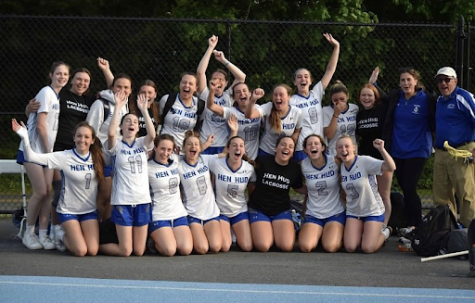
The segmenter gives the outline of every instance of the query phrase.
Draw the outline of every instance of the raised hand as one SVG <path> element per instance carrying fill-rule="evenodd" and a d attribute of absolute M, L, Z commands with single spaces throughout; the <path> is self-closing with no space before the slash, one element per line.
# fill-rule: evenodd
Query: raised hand
<path fill-rule="evenodd" d="M 376 66 L 371 75 L 368 81 L 368 83 L 369 83 L 373 84 L 377 82 L 379 74 L 379 68 L 380 67 Z"/>
<path fill-rule="evenodd" d="M 99 57 L 100 58 L 97 58 L 98 67 L 102 70 L 104 71 L 105 70 L 110 70 L 110 68 L 109 61 L 103 58 Z"/>
<path fill-rule="evenodd" d="M 257 100 L 261 98 L 265 95 L 265 91 L 261 88 L 256 88 L 253 92 L 251 96 L 251 100 L 252 102 L 256 102 Z"/>
<path fill-rule="evenodd" d="M 335 39 L 333 37 L 330 33 L 324 33 L 323 35 L 328 42 L 335 47 L 339 46 L 340 45 L 339 41 L 338 41 Z"/>
<path fill-rule="evenodd" d="M 373 147 L 377 149 L 378 151 L 382 151 L 384 148 L 384 141 L 381 139 L 375 139 L 373 142 Z"/>
<path fill-rule="evenodd" d="M 214 35 L 212 36 L 208 39 L 209 47 L 213 48 L 213 50 L 216 46 L 218 42 L 218 36 Z"/>
<path fill-rule="evenodd" d="M 239 124 L 238 123 L 237 117 L 233 114 L 231 114 L 228 119 L 227 122 L 229 127 L 231 131 L 231 133 L 237 133 L 238 131 Z"/>
<path fill-rule="evenodd" d="M 127 98 L 124 92 L 122 90 L 114 94 L 115 98 L 116 108 L 119 109 L 126 104 L 127 100 Z"/>
<path fill-rule="evenodd" d="M 14 131 L 23 139 L 28 135 L 26 127 L 22 121 L 20 125 L 16 119 L 12 119 L 12 130 Z"/>
<path fill-rule="evenodd" d="M 225 57 L 223 52 L 222 51 L 214 50 L 213 49 L 213 54 L 215 59 L 220 62 L 224 64 L 227 61 Z"/>
<path fill-rule="evenodd" d="M 210 91 L 215 91 L 221 84 L 221 79 L 211 79 L 209 83 L 209 87 Z"/>
<path fill-rule="evenodd" d="M 146 94 L 141 94 L 137 96 L 137 105 L 139 109 L 142 113 L 146 112 L 148 109 L 148 101 L 145 95 Z"/>
<path fill-rule="evenodd" d="M 215 137 L 215 136 L 214 134 L 210 134 L 212 135 L 208 136 L 207 141 L 208 144 L 209 142 L 209 145 L 212 145 L 214 141 Z"/>

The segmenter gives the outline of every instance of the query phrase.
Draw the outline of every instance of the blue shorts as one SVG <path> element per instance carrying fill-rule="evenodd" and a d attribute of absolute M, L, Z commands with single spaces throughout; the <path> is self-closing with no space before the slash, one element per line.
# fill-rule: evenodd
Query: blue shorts
<path fill-rule="evenodd" d="M 382 215 L 376 216 L 359 217 L 350 215 L 347 215 L 346 218 L 351 218 L 363 221 L 364 222 L 370 221 L 374 221 L 383 223 L 385 218 L 385 214 L 383 213 Z"/>
<path fill-rule="evenodd" d="M 222 153 L 223 149 L 224 151 L 224 146 L 220 147 L 209 147 L 205 150 L 200 153 L 203 154 L 212 155 Z"/>
<path fill-rule="evenodd" d="M 312 223 L 320 225 L 323 228 L 326 223 L 333 222 L 337 222 L 343 225 L 344 227 L 346 220 L 346 216 L 345 211 L 344 211 L 340 213 L 324 219 L 319 219 L 310 215 L 306 215 L 303 221 L 303 224 L 308 223 Z"/>
<path fill-rule="evenodd" d="M 276 220 L 288 220 L 292 222 L 293 222 L 292 218 L 292 214 L 291 210 L 288 210 L 272 216 L 269 216 L 260 211 L 253 209 L 249 209 L 249 220 L 251 224 L 257 222 L 262 222 L 260 221 L 268 222 L 272 222 Z"/>
<path fill-rule="evenodd" d="M 124 226 L 131 226 L 140 227 L 149 224 L 151 221 L 151 203 L 145 203 L 147 204 L 131 205 L 113 205 L 113 208 L 111 217 L 111 221 L 117 225 Z"/>
<path fill-rule="evenodd" d="M 219 222 L 220 218 L 219 216 L 217 217 L 212 218 L 207 220 L 203 220 L 190 216 L 188 216 L 187 219 L 188 219 L 188 224 L 197 223 L 203 226 L 207 223 L 214 220 Z"/>
<path fill-rule="evenodd" d="M 243 220 L 249 220 L 249 212 L 247 211 L 243 212 L 242 212 L 235 216 L 230 218 L 224 215 L 220 215 L 219 219 L 227 222 L 231 224 L 231 226 Z"/>
<path fill-rule="evenodd" d="M 57 213 L 58 217 L 59 220 L 61 224 L 67 221 L 71 220 L 75 220 L 79 222 L 82 222 L 88 220 L 98 220 L 99 214 L 98 209 L 94 211 L 89 213 L 83 214 L 67 214 Z"/>
<path fill-rule="evenodd" d="M 103 169 L 104 169 L 104 177 L 111 177 L 113 169 L 113 166 L 111 165 L 105 165 Z"/>
<path fill-rule="evenodd" d="M 274 156 L 274 154 L 270 154 L 266 152 L 261 149 L 259 149 L 258 152 L 258 156 Z"/>
<path fill-rule="evenodd" d="M 34 162 L 30 162 L 25 159 L 24 152 L 20 150 L 18 150 L 16 161 L 18 164 L 23 165 L 25 163 L 31 163 L 36 164 L 44 168 L 48 168 L 47 167 L 46 165 L 42 165 Z"/>
<path fill-rule="evenodd" d="M 162 220 L 154 221 L 149 224 L 149 234 L 163 227 L 170 227 L 172 228 L 180 226 L 188 226 L 188 220 L 186 216 L 171 220 Z"/>
<path fill-rule="evenodd" d="M 303 160 L 308 157 L 306 153 L 302 150 L 303 151 L 294 151 L 293 157 L 292 159 L 293 161 L 298 163 L 299 162 Z"/>

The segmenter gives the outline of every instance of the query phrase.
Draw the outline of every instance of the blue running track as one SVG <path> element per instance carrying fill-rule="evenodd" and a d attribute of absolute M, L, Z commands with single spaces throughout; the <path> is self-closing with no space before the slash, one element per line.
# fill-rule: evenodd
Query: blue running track
<path fill-rule="evenodd" d="M 0 276 L 0 302 L 32 302 L 39 303 L 62 302 L 178 302 L 194 303 L 199 302 L 256 302 L 260 303 L 275 302 L 329 302 L 333 303 L 346 302 L 369 302 L 406 303 L 415 302 L 419 303 L 430 302 L 475 302 L 475 290 L 406 288 L 358 287 L 313 286 L 301 285 L 235 284 L 152 281 L 93 279 L 32 276 Z"/>

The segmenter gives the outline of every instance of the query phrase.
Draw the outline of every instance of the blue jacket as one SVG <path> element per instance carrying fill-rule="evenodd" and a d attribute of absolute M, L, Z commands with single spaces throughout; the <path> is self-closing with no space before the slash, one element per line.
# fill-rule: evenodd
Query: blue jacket
<path fill-rule="evenodd" d="M 450 146 L 455 147 L 462 145 L 467 142 L 475 141 L 475 102 L 473 94 L 457 86 L 452 94 L 447 98 L 440 96 L 437 101 L 436 114 L 436 133 L 435 148 L 442 148 L 445 141 L 448 141 Z"/>

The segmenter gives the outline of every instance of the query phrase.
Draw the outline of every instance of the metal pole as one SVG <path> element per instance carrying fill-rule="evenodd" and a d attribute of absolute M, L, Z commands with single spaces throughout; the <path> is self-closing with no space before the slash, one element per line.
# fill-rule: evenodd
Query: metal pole
<path fill-rule="evenodd" d="M 458 85 L 463 88 L 465 88 L 464 77 L 464 41 L 465 37 L 464 28 L 464 17 L 460 14 L 457 30 L 457 34 L 456 39 L 457 37 L 456 50 L 456 64 L 455 68 L 458 76 Z"/>
<path fill-rule="evenodd" d="M 465 55 L 466 53 L 465 68 L 465 74 L 466 90 L 471 91 L 471 73 L 472 69 L 471 64 L 471 39 L 472 41 L 471 34 L 471 29 L 470 22 L 467 22 L 467 30 L 466 35 L 467 39 L 466 44 L 466 50 Z"/>

